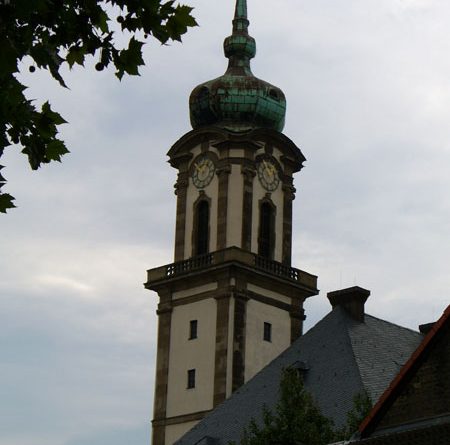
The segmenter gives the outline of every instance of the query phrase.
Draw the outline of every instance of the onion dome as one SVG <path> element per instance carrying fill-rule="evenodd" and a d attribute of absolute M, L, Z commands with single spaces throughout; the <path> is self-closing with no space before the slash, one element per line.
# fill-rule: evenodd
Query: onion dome
<path fill-rule="evenodd" d="M 284 126 L 286 109 L 286 100 L 282 90 L 254 76 L 250 67 L 250 61 L 256 54 L 256 42 L 248 33 L 247 0 L 237 0 L 233 25 L 232 35 L 226 38 L 224 42 L 224 49 L 225 55 L 229 60 L 228 68 L 223 76 L 201 84 L 192 91 L 189 102 L 191 124 L 194 129 L 209 126 L 216 126 L 233 131 L 245 131 L 256 128 L 267 128 L 276 130 L 281 132 Z"/>

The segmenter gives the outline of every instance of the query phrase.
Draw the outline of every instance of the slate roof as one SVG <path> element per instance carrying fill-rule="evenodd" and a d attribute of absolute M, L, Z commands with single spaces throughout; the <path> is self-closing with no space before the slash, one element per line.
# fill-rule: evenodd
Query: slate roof
<path fill-rule="evenodd" d="M 366 314 L 364 323 L 357 322 L 341 307 L 337 306 L 322 320 L 281 354 L 177 441 L 175 445 L 198 445 L 202 444 L 227 445 L 229 441 L 239 442 L 243 429 L 253 419 L 260 420 L 263 404 L 272 409 L 277 404 L 280 377 L 283 369 L 301 362 L 309 368 L 305 373 L 305 386 L 317 402 L 323 414 L 332 419 L 338 427 L 345 423 L 347 413 L 353 406 L 353 396 L 365 389 L 375 403 L 385 389 L 409 358 L 423 338 L 421 334 Z"/>
<path fill-rule="evenodd" d="M 412 355 L 384 392 L 370 413 L 360 426 L 359 431 L 363 437 L 367 437 L 372 433 L 376 426 L 395 399 L 401 395 L 402 385 L 408 381 L 426 359 L 438 338 L 444 334 L 444 328 L 450 324 L 450 304 L 446 309 L 441 317 L 433 326 L 419 346 Z M 450 416 L 441 416 L 441 420 L 445 425 L 442 426 L 442 431 L 446 431 L 446 438 L 448 443 L 450 428 Z M 421 419 L 421 422 L 413 422 L 412 419 L 404 425 L 404 430 L 413 429 L 414 423 L 427 425 L 425 419 Z M 434 419 L 431 422 L 433 428 L 441 422 Z M 423 391 L 427 391 L 426 383 L 431 384 L 427 381 L 421 389 Z M 397 427 L 398 431 L 403 428 Z"/>

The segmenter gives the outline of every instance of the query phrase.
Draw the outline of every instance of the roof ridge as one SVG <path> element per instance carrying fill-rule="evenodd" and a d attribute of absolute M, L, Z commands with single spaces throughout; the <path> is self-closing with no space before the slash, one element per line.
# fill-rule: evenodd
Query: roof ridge
<path fill-rule="evenodd" d="M 362 388 L 368 393 L 369 393 L 368 389 L 365 384 L 362 374 L 361 368 L 358 360 L 355 353 L 355 346 L 352 340 L 352 334 L 351 330 L 354 325 L 355 321 L 347 312 L 346 310 L 341 307 L 337 307 L 332 310 L 339 310 L 343 313 L 341 314 L 350 320 L 352 323 L 346 325 L 346 332 L 348 340 L 350 344 L 351 354 L 356 367 L 360 382 Z"/>

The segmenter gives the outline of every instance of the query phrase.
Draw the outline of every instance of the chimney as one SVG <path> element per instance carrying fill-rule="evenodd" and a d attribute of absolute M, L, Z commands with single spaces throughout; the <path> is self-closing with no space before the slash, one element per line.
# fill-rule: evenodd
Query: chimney
<path fill-rule="evenodd" d="M 340 306 L 355 320 L 359 322 L 364 322 L 364 305 L 370 294 L 370 291 L 357 286 L 331 292 L 328 293 L 327 296 L 333 308 Z"/>

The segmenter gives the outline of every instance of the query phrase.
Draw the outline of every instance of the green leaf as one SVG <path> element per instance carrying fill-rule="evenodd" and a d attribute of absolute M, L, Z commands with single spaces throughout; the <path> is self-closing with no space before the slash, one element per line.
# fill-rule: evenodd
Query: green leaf
<path fill-rule="evenodd" d="M 50 67 L 49 66 L 49 70 L 52 75 L 53 78 L 57 80 L 62 87 L 67 88 L 68 88 L 63 78 L 60 74 L 58 70 L 58 68 Z"/>
<path fill-rule="evenodd" d="M 1 188 L 6 182 L 6 180 L 0 172 L 0 190 Z M 5 167 L 1 165 L 0 165 L 0 171 Z"/>
<path fill-rule="evenodd" d="M 0 59 L 0 79 L 9 75 L 10 74 L 18 71 L 17 64 L 18 59 L 20 58 L 20 54 L 13 47 L 11 40 L 7 38 L 2 36 L 0 39 L 1 56 Z"/>
<path fill-rule="evenodd" d="M 22 152 L 28 156 L 28 160 L 30 165 L 33 170 L 37 170 L 41 165 L 41 164 L 46 162 L 45 154 L 46 142 L 49 139 L 46 135 L 43 137 L 41 132 L 26 136 L 22 136 L 20 140 L 21 143 L 24 147 Z"/>
<path fill-rule="evenodd" d="M 85 56 L 86 54 L 84 48 L 76 46 L 72 46 L 69 50 L 69 51 L 66 57 L 66 60 L 69 65 L 71 69 L 75 63 L 76 63 L 82 66 L 84 65 Z"/>
<path fill-rule="evenodd" d="M 50 119 L 53 124 L 57 126 L 60 125 L 68 123 L 62 117 L 59 113 L 58 113 L 52 110 L 50 105 L 48 101 L 42 105 L 42 111 L 45 115 L 46 117 Z"/>
<path fill-rule="evenodd" d="M 48 159 L 49 160 L 61 162 L 61 157 L 65 154 L 69 153 L 69 151 L 66 147 L 63 141 L 56 139 L 55 139 L 47 145 L 45 152 L 47 160 Z"/>
<path fill-rule="evenodd" d="M 14 197 L 9 194 L 5 193 L 5 194 L 0 193 L 0 212 L 2 213 L 6 213 L 8 209 L 11 209 L 17 207 L 12 203 L 15 199 Z"/>
<path fill-rule="evenodd" d="M 119 72 L 124 73 L 122 72 L 126 72 L 131 75 L 139 75 L 138 67 L 145 64 L 142 57 L 142 47 L 145 43 L 137 41 L 133 36 L 129 42 L 128 48 L 120 51 L 119 56 Z"/>
<path fill-rule="evenodd" d="M 105 11 L 101 11 L 99 14 L 98 20 L 97 24 L 101 31 L 106 34 L 107 33 L 109 32 L 108 21 L 108 16 L 106 12 Z"/>
<path fill-rule="evenodd" d="M 10 145 L 9 142 L 6 132 L 4 129 L 0 129 L 0 158 L 3 154 L 5 146 L 6 147 Z M 5 128 L 6 128 L 6 126 L 2 126 Z M 2 168 L 0 165 L 0 169 Z"/>
<path fill-rule="evenodd" d="M 178 17 L 178 19 L 184 26 L 189 27 L 196 27 L 199 25 L 198 24 L 195 19 L 191 14 L 194 8 L 184 5 L 179 5 L 176 9 L 176 14 Z"/>
<path fill-rule="evenodd" d="M 52 52 L 55 50 L 51 47 L 50 47 L 43 43 L 33 46 L 30 51 L 30 55 L 34 60 L 36 64 L 39 68 L 43 68 L 47 69 L 53 62 L 53 57 Z"/>
<path fill-rule="evenodd" d="M 4 100 L 8 103 L 9 107 L 12 104 L 21 104 L 26 100 L 23 91 L 27 88 L 18 81 L 15 77 L 11 75 L 9 79 L 6 80 L 6 86 L 0 90 L 0 95 L 4 95 Z M 0 104 L 1 106 L 5 104 Z"/>
<path fill-rule="evenodd" d="M 188 27 L 198 26 L 195 20 L 191 15 L 192 8 L 187 6 L 178 6 L 175 10 L 175 14 L 169 17 L 167 21 L 166 26 L 168 32 L 172 40 L 181 41 L 181 36 L 187 32 Z"/>

